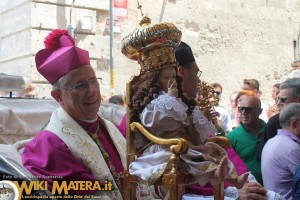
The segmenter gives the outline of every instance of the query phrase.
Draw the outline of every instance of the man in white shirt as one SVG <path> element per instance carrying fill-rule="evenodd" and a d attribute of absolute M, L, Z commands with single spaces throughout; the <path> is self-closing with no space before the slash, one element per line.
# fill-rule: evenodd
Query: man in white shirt
<path fill-rule="evenodd" d="M 215 111 L 219 113 L 220 115 L 219 117 L 221 124 L 220 123 L 222 130 L 219 131 L 224 133 L 223 134 L 223 135 L 228 133 L 228 132 L 232 130 L 231 117 L 229 111 L 223 106 L 219 105 L 219 102 L 221 97 L 222 91 L 223 89 L 221 84 L 217 83 L 214 83 L 210 85 L 213 87 L 213 91 L 212 92 L 216 97 L 218 105 L 214 107 Z"/>

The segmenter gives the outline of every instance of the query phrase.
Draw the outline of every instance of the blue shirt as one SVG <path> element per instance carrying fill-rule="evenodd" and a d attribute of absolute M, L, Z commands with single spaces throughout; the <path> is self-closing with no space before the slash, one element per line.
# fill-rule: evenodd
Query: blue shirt
<path fill-rule="evenodd" d="M 292 180 L 297 166 L 300 162 L 300 140 L 298 137 L 284 129 L 279 129 L 277 135 L 269 140 L 264 147 L 262 153 L 262 164 L 261 166 L 264 184 L 264 187 L 269 190 L 271 190 L 278 193 L 287 199 L 292 199 Z"/>

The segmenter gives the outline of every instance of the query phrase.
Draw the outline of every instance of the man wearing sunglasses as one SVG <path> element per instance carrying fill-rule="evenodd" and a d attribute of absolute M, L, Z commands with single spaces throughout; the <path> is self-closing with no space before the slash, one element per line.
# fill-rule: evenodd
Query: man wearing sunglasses
<path fill-rule="evenodd" d="M 214 106 L 215 111 L 219 113 L 219 115 L 218 119 L 220 122 L 221 127 L 221 131 L 219 130 L 219 134 L 224 136 L 230 131 L 232 130 L 231 117 L 229 111 L 223 106 L 219 105 L 219 104 L 221 97 L 222 91 L 223 89 L 221 84 L 219 83 L 212 83 L 211 86 L 213 87 L 213 91 L 212 92 L 215 97 L 214 100 L 216 99 L 218 105 L 216 106 Z M 220 133 L 221 132 L 221 134 Z"/>
<path fill-rule="evenodd" d="M 254 93 L 254 94 L 260 98 L 261 92 L 260 87 L 260 83 L 255 79 L 244 79 L 243 82 L 242 90 L 250 91 Z M 266 122 L 268 121 L 268 119 L 267 110 L 269 109 L 269 105 L 264 102 L 261 101 L 262 112 L 259 117 Z"/>
<path fill-rule="evenodd" d="M 261 103 L 260 99 L 252 93 L 245 93 L 239 97 L 237 102 L 238 110 L 238 117 L 240 121 L 240 125 L 228 133 L 226 137 L 230 140 L 231 145 L 235 151 L 241 158 L 245 163 L 258 182 L 263 185 L 262 181 L 261 166 L 260 160 L 256 158 L 256 153 L 259 146 L 260 139 L 262 135 L 263 130 L 266 124 L 263 120 L 259 119 L 259 115 L 262 113 Z"/>
<path fill-rule="evenodd" d="M 282 109 L 289 104 L 295 102 L 300 102 L 300 78 L 290 78 L 292 79 L 288 79 L 280 84 L 280 90 L 278 95 L 277 96 L 276 102 L 279 109 L 280 110 Z M 263 133 L 259 148 L 257 153 L 257 157 L 260 159 L 261 158 L 261 154 L 264 146 L 269 139 L 274 137 L 277 133 L 277 130 L 282 128 L 281 127 L 279 121 L 279 113 L 270 118 Z"/>

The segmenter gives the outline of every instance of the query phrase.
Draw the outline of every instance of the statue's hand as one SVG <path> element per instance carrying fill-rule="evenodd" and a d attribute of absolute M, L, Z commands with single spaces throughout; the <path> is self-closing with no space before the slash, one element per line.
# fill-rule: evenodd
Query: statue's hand
<path fill-rule="evenodd" d="M 178 92 L 176 80 L 174 80 L 171 84 L 169 79 L 168 84 L 168 90 L 167 94 L 170 96 L 174 97 L 178 97 Z"/>

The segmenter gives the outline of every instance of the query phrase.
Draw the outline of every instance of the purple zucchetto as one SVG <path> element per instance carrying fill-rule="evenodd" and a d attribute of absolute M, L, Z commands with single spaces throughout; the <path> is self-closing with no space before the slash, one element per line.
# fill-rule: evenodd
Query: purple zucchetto
<path fill-rule="evenodd" d="M 46 79 L 52 84 L 59 80 L 63 76 L 67 74 L 74 69 L 81 66 L 85 65 L 90 64 L 90 60 L 88 51 L 82 49 L 75 46 L 74 40 L 69 34 L 67 30 L 55 29 L 46 37 L 44 42 L 46 48 L 41 50 L 36 54 L 35 58 L 37 69 L 42 76 Z"/>

